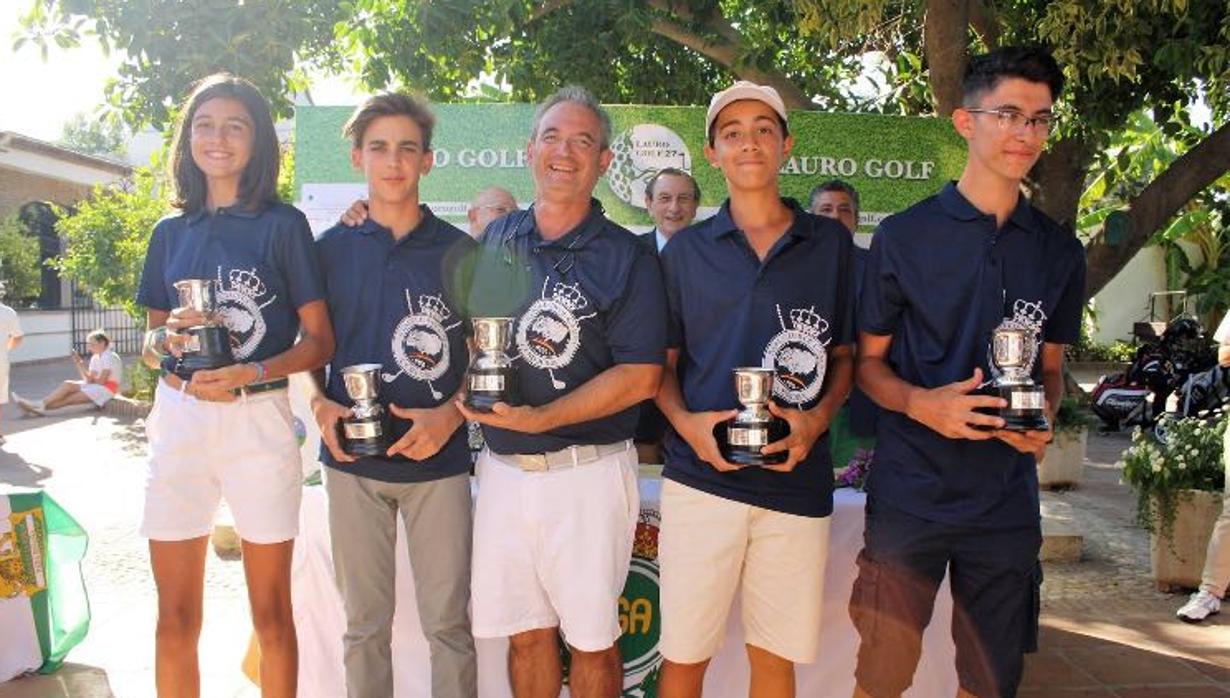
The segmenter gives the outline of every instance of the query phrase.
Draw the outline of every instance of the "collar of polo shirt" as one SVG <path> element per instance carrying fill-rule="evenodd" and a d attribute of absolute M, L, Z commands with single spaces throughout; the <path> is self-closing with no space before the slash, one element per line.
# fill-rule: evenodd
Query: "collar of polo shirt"
<path fill-rule="evenodd" d="M 410 244 L 425 243 L 433 241 L 437 235 L 436 216 L 426 204 L 419 204 L 422 213 L 422 217 L 418 225 L 412 233 L 395 242 L 399 244 L 413 240 Z M 379 231 L 385 232 L 392 238 L 392 231 L 379 223 L 369 216 L 356 228 L 361 234 L 369 236 Z"/>
<path fill-rule="evenodd" d="M 260 206 L 254 209 L 249 209 L 237 204 L 230 206 L 217 208 L 214 213 L 217 215 L 224 215 L 247 219 L 255 219 L 265 210 L 266 206 Z M 194 224 L 200 221 L 209 213 L 207 209 L 202 208 L 186 216 L 186 222 L 189 224 Z"/>
<path fill-rule="evenodd" d="M 553 240 L 539 240 L 534 246 L 541 247 L 561 246 L 570 249 L 578 249 L 583 247 L 596 236 L 597 232 L 601 230 L 604 218 L 604 209 L 600 201 L 595 198 L 591 198 L 591 209 L 585 218 L 576 226 L 566 234 Z M 533 217 L 534 207 L 532 203 L 523 213 L 523 217 L 514 224 L 506 240 L 511 240 L 530 235 L 536 231 L 536 224 Z"/>
<path fill-rule="evenodd" d="M 958 221 L 971 221 L 990 216 L 979 210 L 967 199 L 961 193 L 954 182 L 950 181 L 940 192 L 938 198 L 941 205 L 948 214 Z M 1033 232 L 1042 232 L 1042 227 L 1025 196 L 1022 194 L 1008 220 L 1020 228 Z"/>
<path fill-rule="evenodd" d="M 707 231 L 713 239 L 741 232 L 730 213 L 730 202 L 728 198 L 710 220 Z M 802 239 L 812 234 L 812 226 L 805 226 L 796 225 L 800 214 L 806 213 L 795 199 L 788 197 L 781 197 L 782 203 L 792 210 L 795 215 L 795 220 L 787 230 L 785 234 L 797 239 Z"/>

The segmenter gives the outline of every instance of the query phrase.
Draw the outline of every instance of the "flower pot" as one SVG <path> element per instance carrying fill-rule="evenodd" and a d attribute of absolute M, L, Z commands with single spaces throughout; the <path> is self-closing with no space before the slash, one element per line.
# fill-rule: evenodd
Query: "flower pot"
<path fill-rule="evenodd" d="M 1222 510 L 1222 492 L 1183 490 L 1177 503 L 1174 525 L 1169 538 L 1161 538 L 1157 531 L 1159 525 L 1154 525 L 1155 531 L 1150 537 L 1150 552 L 1152 572 L 1158 589 L 1164 591 L 1199 588 L 1207 546 L 1215 523 Z"/>
<path fill-rule="evenodd" d="M 1077 487 L 1082 477 L 1087 444 L 1087 430 L 1082 428 L 1079 432 L 1071 431 L 1057 432 L 1053 443 L 1048 447 L 1044 458 L 1038 465 L 1038 478 L 1040 487 L 1044 489 L 1064 489 Z"/>

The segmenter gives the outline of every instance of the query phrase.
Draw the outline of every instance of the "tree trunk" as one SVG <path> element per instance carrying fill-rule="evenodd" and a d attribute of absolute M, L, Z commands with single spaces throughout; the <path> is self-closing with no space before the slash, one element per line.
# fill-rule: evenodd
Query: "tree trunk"
<path fill-rule="evenodd" d="M 1085 177 L 1092 155 L 1092 149 L 1083 138 L 1069 138 L 1054 142 L 1038 161 L 1032 173 L 1032 182 L 1035 192 L 1031 202 L 1059 224 L 1066 227 L 1074 227 Z"/>
<path fill-rule="evenodd" d="M 924 48 L 929 70 L 936 114 L 941 117 L 948 117 L 962 102 L 961 85 L 967 60 L 969 13 L 968 0 L 927 0 L 924 28 Z"/>

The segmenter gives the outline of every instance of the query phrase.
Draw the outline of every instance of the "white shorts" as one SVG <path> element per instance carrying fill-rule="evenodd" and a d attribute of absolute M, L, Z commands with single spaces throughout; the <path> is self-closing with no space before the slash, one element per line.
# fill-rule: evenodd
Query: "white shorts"
<path fill-rule="evenodd" d="M 526 472 L 496 459 L 486 448 L 477 460 L 478 492 L 475 515 L 471 597 L 473 635 L 482 638 L 504 637 L 535 629 L 560 627 L 567 643 L 580 651 L 597 652 L 611 647 L 621 634 L 618 618 L 618 602 L 626 582 L 640 504 L 637 483 L 637 457 L 630 441 L 627 449 L 586 464 L 544 472 Z"/>
<path fill-rule="evenodd" d="M 80 388 L 81 392 L 87 396 L 95 406 L 101 407 L 114 397 L 114 393 L 98 383 L 81 383 Z"/>
<path fill-rule="evenodd" d="M 9 365 L 7 361 L 0 361 L 0 405 L 8 404 L 10 400 L 9 381 Z"/>
<path fill-rule="evenodd" d="M 158 382 L 153 410 L 145 422 L 150 452 L 141 535 L 154 540 L 177 541 L 209 535 L 221 497 L 225 497 L 241 539 L 255 543 L 275 543 L 292 539 L 297 535 L 302 479 L 299 449 L 286 390 L 275 390 L 224 403 L 200 401 Z"/>
<path fill-rule="evenodd" d="M 806 517 L 769 510 L 720 497 L 665 479 L 661 494 L 661 527 L 659 538 L 660 598 L 662 620 L 659 650 L 663 657 L 677 663 L 692 664 L 708 660 L 717 652 L 726 633 L 727 621 L 737 588 L 742 585 L 741 605 L 745 642 L 796 663 L 811 663 L 818 652 L 825 563 L 827 554 L 830 518 Z"/>

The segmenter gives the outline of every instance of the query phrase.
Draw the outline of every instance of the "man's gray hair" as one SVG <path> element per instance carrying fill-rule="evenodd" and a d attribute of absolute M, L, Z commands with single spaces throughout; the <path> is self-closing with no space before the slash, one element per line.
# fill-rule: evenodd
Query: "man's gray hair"
<path fill-rule="evenodd" d="M 576 85 L 566 85 L 555 92 L 537 107 L 533 119 L 530 140 L 536 139 L 542 118 L 555 105 L 566 102 L 575 103 L 591 111 L 599 121 L 601 130 L 600 139 L 601 149 L 606 149 L 610 147 L 612 128 L 610 116 L 595 97 L 586 88 Z"/>

